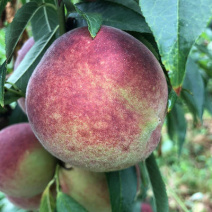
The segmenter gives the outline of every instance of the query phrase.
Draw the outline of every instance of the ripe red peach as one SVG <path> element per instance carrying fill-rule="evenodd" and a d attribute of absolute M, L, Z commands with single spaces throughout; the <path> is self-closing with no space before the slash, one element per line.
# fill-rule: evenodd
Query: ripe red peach
<path fill-rule="evenodd" d="M 158 61 L 148 49 L 139 41 L 130 35 L 118 29 L 106 26 L 102 26 L 96 37 L 92 39 L 86 26 L 68 32 L 56 40 L 47 51 L 33 73 L 27 87 L 26 100 L 26 105 L 28 118 L 34 132 L 46 149 L 61 160 L 74 166 L 92 171 L 103 172 L 124 169 L 146 159 L 156 147 L 160 139 L 162 125 L 166 114 L 167 100 L 168 95 L 166 79 Z"/>
<path fill-rule="evenodd" d="M 15 62 L 14 67 L 14 71 L 15 71 L 21 62 L 24 58 L 25 56 L 32 47 L 34 44 L 34 38 L 32 37 L 30 38 L 26 41 L 22 47 L 18 52 L 18 55 Z M 19 99 L 18 102 L 18 103 L 22 110 L 26 113 L 25 100 L 25 98 L 23 97 Z"/>
<path fill-rule="evenodd" d="M 39 194 L 43 192 L 49 181 L 53 178 L 57 161 L 50 153 L 46 151 L 37 139 L 33 133 L 29 124 L 27 123 L 22 123 L 18 124 L 12 125 L 0 131 L 0 190 L 9 196 L 21 198 L 29 198 Z"/>
<path fill-rule="evenodd" d="M 111 207 L 107 182 L 106 178 L 105 173 L 100 173 L 92 172 L 84 170 L 78 168 L 74 168 L 70 170 L 66 170 L 62 168 L 59 171 L 59 175 L 60 185 L 63 192 L 69 195 L 82 205 L 86 209 L 90 212 L 112 212 Z"/>
<path fill-rule="evenodd" d="M 16 197 L 6 196 L 10 202 L 14 204 L 16 206 L 23 209 L 30 210 L 38 210 L 39 208 L 42 194 L 38 194 L 38 195 L 28 198 L 20 198 Z"/>

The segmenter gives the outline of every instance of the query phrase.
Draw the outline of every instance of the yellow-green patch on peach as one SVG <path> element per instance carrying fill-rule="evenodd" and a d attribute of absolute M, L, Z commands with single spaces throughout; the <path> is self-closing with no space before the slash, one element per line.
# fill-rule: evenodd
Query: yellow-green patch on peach
<path fill-rule="evenodd" d="M 29 124 L 27 123 L 22 123 L 18 124 L 12 125 L 0 131 L 0 190 L 8 195 L 13 197 L 24 198 L 29 198 L 34 196 L 43 192 L 48 183 L 52 178 L 54 174 L 57 161 L 52 155 L 47 152 L 39 142 L 33 133 Z"/>
<path fill-rule="evenodd" d="M 73 198 L 83 206 L 90 212 L 112 212 L 111 207 L 107 182 L 106 178 L 105 173 L 100 173 L 92 172 L 76 168 L 74 168 L 70 170 L 66 170 L 62 168 L 59 171 L 59 176 L 61 188 L 63 192 L 69 195 Z"/>

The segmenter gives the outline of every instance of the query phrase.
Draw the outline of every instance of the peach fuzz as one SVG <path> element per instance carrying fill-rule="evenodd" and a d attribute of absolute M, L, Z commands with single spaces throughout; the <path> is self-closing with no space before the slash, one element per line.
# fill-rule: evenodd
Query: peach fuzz
<path fill-rule="evenodd" d="M 0 190 L 9 196 L 21 198 L 29 198 L 39 194 L 43 192 L 49 181 L 53 178 L 57 161 L 57 160 L 44 149 L 37 139 L 33 133 L 29 124 L 27 123 L 18 124 L 12 125 L 0 131 Z"/>
<path fill-rule="evenodd" d="M 33 73 L 28 84 L 26 96 L 26 108 L 29 121 L 34 132 L 46 149 L 61 160 L 74 166 L 92 171 L 103 172 L 124 169 L 146 159 L 156 147 L 160 139 L 162 126 L 166 113 L 168 93 L 166 79 L 158 61 L 148 49 L 139 41 L 130 35 L 118 29 L 106 26 L 102 26 L 96 37 L 92 39 L 86 26 L 68 32 L 59 38 L 53 43 L 45 54 Z"/>

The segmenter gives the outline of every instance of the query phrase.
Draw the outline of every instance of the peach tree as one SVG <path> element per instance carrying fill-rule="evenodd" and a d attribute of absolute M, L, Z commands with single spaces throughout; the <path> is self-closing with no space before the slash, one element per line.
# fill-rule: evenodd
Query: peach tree
<path fill-rule="evenodd" d="M 181 155 L 186 132 L 185 110 L 193 115 L 195 123 L 201 122 L 204 110 L 212 111 L 212 102 L 208 84 L 211 77 L 211 67 L 208 62 L 211 56 L 203 39 L 199 38 L 209 25 L 212 15 L 212 2 L 208 0 L 179 1 L 133 0 L 22 0 L 14 1 L 2 0 L 0 4 L 1 26 L 5 32 L 5 54 L 1 55 L 0 62 L 0 129 L 22 122 L 29 122 L 34 134 L 46 150 L 54 156 L 57 163 L 54 176 L 42 192 L 27 196 L 18 196 L 22 189 L 15 191 L 17 196 L 7 195 L 7 189 L 3 190 L 10 201 L 19 207 L 29 209 L 38 209 L 42 212 L 78 211 L 86 212 L 105 211 L 119 212 L 144 211 L 146 207 L 155 212 L 168 212 L 169 208 L 165 185 L 154 155 L 153 150 L 160 152 L 159 142 L 161 138 L 161 131 L 164 120 L 170 138 L 176 141 Z M 0 178 L 8 180 L 5 169 L 18 161 L 9 161 L 11 155 L 4 157 L 4 148 L 0 148 L 0 155 L 3 162 L 0 168 Z M 41 157 L 32 159 L 32 166 L 36 174 L 36 167 L 42 164 Z M 6 146 L 2 143 L 7 133 L 0 133 L 0 146 Z M 149 191 L 153 191 L 148 206 L 145 202 Z M 34 175 L 32 188 L 36 187 L 39 176 Z M 30 185 L 15 185 L 30 190 Z M 24 43 L 31 36 L 30 44 Z M 204 53 L 204 61 L 198 58 Z M 13 144 L 9 149 L 13 155 Z M 29 175 L 23 177 L 28 181 Z"/>

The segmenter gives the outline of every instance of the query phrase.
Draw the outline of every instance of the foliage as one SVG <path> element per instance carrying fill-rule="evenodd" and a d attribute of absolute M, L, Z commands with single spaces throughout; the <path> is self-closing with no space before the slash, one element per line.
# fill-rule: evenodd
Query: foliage
<path fill-rule="evenodd" d="M 166 127 L 169 138 L 173 141 L 177 141 L 177 151 L 174 155 L 185 154 L 184 144 L 186 136 L 187 122 L 185 115 L 188 111 L 192 114 L 195 127 L 203 121 L 203 115 L 206 110 L 212 115 L 212 35 L 212 26 L 208 24 L 212 16 L 212 4 L 210 0 L 199 1 L 195 0 L 180 1 L 128 0 L 75 1 L 67 0 L 59 1 L 49 0 L 29 1 L 17 1 L 21 6 L 17 11 L 12 23 L 6 23 L 4 28 L 0 30 L 0 105 L 0 116 L 10 119 L 8 124 L 26 121 L 27 117 L 20 113 L 20 108 L 14 106 L 17 99 L 25 95 L 27 83 L 33 71 L 52 42 L 68 30 L 87 25 L 91 35 L 94 39 L 102 24 L 112 26 L 128 32 L 144 43 L 156 56 L 164 70 L 169 88 L 168 114 Z M 168 211 L 168 200 L 165 187 L 156 162 L 152 154 L 144 163 L 140 163 L 142 194 L 136 196 L 136 177 L 134 168 L 108 173 L 107 177 L 112 207 L 112 211 L 130 212 L 136 203 L 137 196 L 137 203 L 146 199 L 148 190 L 152 189 L 154 194 L 150 201 L 155 211 L 164 212 Z M 59 187 L 56 173 L 54 180 L 47 187 L 43 194 L 41 206 L 41 211 L 87 211 L 73 199 L 64 194 L 57 187 L 57 196 L 55 200 L 49 188 L 55 183 Z M 15 72 L 10 75 L 17 46 L 25 31 L 32 34 L 36 43 L 28 53 Z M 7 1 L 0 1 L 0 15 L 4 11 Z M 4 203 L 0 200 L 0 211 L 5 212 Z M 188 166 L 185 161 L 182 165 Z M 165 161 L 159 161 L 160 165 Z M 169 160 L 173 160 L 170 155 Z"/>

